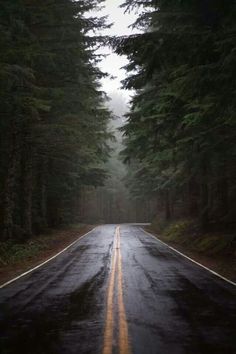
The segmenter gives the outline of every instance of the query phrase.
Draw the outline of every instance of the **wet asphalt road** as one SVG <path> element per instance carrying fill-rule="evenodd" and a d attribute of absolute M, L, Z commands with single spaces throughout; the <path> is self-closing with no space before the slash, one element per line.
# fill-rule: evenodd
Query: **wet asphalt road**
<path fill-rule="evenodd" d="M 97 228 L 56 258 L 35 271 L 14 282 L 0 290 L 0 354 L 7 354 L 65 354 L 104 353 L 104 336 L 108 307 L 108 287 L 111 291 L 111 275 L 114 265 L 112 260 L 116 249 L 120 248 L 122 260 L 122 291 L 129 338 L 129 350 L 120 351 L 119 333 L 121 333 L 119 326 L 119 282 L 114 284 L 112 312 L 114 327 L 112 333 L 112 353 L 129 354 L 203 354 L 231 354 L 236 353 L 236 339 L 235 335 L 236 315 L 235 287 L 210 273 L 174 252 L 158 241 L 144 233 L 139 226 L 120 225 L 120 246 L 115 246 L 116 225 L 104 225 Z M 115 267 L 114 274 L 118 273 Z"/>

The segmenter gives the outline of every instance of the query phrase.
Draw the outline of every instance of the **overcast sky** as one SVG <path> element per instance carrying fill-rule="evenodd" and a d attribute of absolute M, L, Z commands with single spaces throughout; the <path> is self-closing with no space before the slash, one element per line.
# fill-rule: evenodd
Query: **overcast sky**
<path fill-rule="evenodd" d="M 103 31 L 103 34 L 108 35 L 114 35 L 118 36 L 123 35 L 128 35 L 135 32 L 128 26 L 135 22 L 137 16 L 134 13 L 130 14 L 128 13 L 124 14 L 124 9 L 119 7 L 125 0 L 105 0 L 105 8 L 99 13 L 99 17 L 105 15 L 109 15 L 108 23 L 113 23 L 113 26 L 109 29 Z M 121 84 L 121 80 L 125 78 L 126 74 L 125 70 L 120 68 L 127 64 L 127 59 L 123 56 L 119 56 L 114 53 L 108 48 L 104 48 L 101 52 L 109 54 L 100 64 L 102 71 L 107 72 L 112 75 L 116 77 L 116 79 L 112 80 L 110 78 L 106 78 L 102 80 L 103 89 L 108 93 L 108 95 L 117 90 L 123 94 L 128 99 L 130 93 L 128 91 L 120 90 Z"/>

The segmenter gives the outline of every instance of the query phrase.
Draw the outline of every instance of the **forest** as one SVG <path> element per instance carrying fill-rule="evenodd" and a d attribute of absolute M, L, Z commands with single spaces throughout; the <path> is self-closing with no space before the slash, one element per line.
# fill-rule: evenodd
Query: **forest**
<path fill-rule="evenodd" d="M 136 1 L 127 0 L 123 5 L 126 11 L 138 11 L 140 15 L 134 25 L 141 33 L 114 39 L 113 45 L 118 54 L 125 54 L 128 58 L 127 77 L 123 82 L 124 88 L 135 90 L 131 103 L 131 108 L 127 115 L 127 122 L 122 129 L 125 139 L 125 147 L 122 154 L 129 167 L 127 182 L 134 196 L 147 195 L 156 196 L 158 206 L 157 213 L 169 221 L 174 218 L 185 217 L 197 219 L 202 230 L 235 230 L 236 210 L 236 73 L 236 30 L 235 32 L 236 1 L 208 0 L 170 0 Z"/>
<path fill-rule="evenodd" d="M 236 284 L 236 0 L 0 0 L 0 354 L 236 354 L 235 328 L 236 320 L 235 288 Z"/>
<path fill-rule="evenodd" d="M 125 12 L 135 12 L 139 14 L 133 26 L 139 31 L 132 35 L 109 38 L 99 33 L 110 26 L 108 18 L 92 15 L 104 1 L 98 0 L 46 0 L 42 2 L 35 0 L 1 1 L 0 19 L 0 49 L 1 53 L 0 90 L 1 117 L 0 124 L 0 211 L 1 240 L 15 239 L 23 241 L 50 228 L 78 222 L 92 223 L 149 222 L 156 214 L 167 220 L 184 217 L 196 219 L 203 230 L 235 230 L 236 210 L 236 121 L 235 117 L 236 101 L 236 66 L 235 25 L 236 1 L 208 0 L 126 0 L 122 6 Z M 122 87 L 133 92 L 129 108 L 123 109 L 120 102 L 115 112 L 101 86 L 100 79 L 107 75 L 100 70 L 98 64 L 101 59 L 95 50 L 109 43 L 115 52 L 128 58 L 127 75 Z M 125 114 L 125 124 L 121 126 L 120 119 Z"/>
<path fill-rule="evenodd" d="M 0 220 L 1 228 L 1 240 L 10 239 L 25 240 L 47 228 L 73 222 L 77 217 L 77 206 L 81 188 L 86 185 L 95 186 L 102 185 L 106 175 L 104 164 L 108 157 L 110 148 L 108 144 L 111 134 L 108 129 L 108 121 L 112 117 L 106 105 L 106 95 L 102 90 L 99 81 L 103 74 L 96 64 L 99 59 L 94 50 L 103 44 L 106 38 L 92 33 L 107 26 L 105 18 L 88 17 L 83 15 L 97 8 L 99 0 L 70 1 L 70 0 L 45 1 L 31 0 L 6 0 L 0 2 L 0 49 L 1 53 L 0 90 L 1 119 L 0 124 L 0 178 L 1 210 Z"/>

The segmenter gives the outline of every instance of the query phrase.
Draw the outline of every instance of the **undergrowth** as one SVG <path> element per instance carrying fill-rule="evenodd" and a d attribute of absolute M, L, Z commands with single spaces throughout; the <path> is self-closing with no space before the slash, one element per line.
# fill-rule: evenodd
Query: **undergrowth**
<path fill-rule="evenodd" d="M 63 233 L 58 232 L 59 230 L 55 231 L 49 230 L 47 234 L 36 236 L 24 243 L 18 243 L 14 240 L 4 241 L 6 242 L 0 242 L 0 266 L 13 265 L 20 262 L 22 263 L 35 258 L 40 253 L 51 249 L 56 241 L 58 241 Z M 69 225 L 61 231 L 65 230 L 66 231 L 76 231 L 82 228 L 85 224 L 76 224 L 72 225 Z"/>
<path fill-rule="evenodd" d="M 1 242 L 0 243 L 0 265 L 3 265 L 14 264 L 20 261 L 32 258 L 33 257 L 39 253 L 39 252 L 47 249 L 47 244 L 46 240 L 40 240 L 42 239 L 35 241 L 30 241 L 26 243 L 22 244 L 14 243 L 13 241 Z"/>
<path fill-rule="evenodd" d="M 183 220 L 173 221 L 168 223 L 161 220 L 155 219 L 152 225 L 152 229 L 160 234 L 162 239 L 171 242 L 181 245 L 188 249 L 192 251 L 196 251 L 199 253 L 210 255 L 225 254 L 235 254 L 236 250 L 236 235 L 234 234 L 202 233 L 197 223 L 193 220 Z"/>

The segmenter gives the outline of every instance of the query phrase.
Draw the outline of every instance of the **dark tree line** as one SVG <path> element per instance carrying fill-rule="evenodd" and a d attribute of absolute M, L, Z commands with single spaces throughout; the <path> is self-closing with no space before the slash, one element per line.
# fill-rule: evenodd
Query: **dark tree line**
<path fill-rule="evenodd" d="M 127 181 L 134 195 L 147 194 L 156 194 L 161 209 L 167 219 L 177 216 L 189 216 L 198 218 L 203 228 L 216 226 L 235 228 L 236 212 L 236 43 L 236 2 L 221 0 L 157 0 L 135 1 L 127 0 L 123 5 L 126 10 L 139 9 L 140 14 L 135 24 L 144 33 L 116 39 L 112 42 L 118 54 L 126 54 L 130 62 L 126 68 L 129 74 L 123 84 L 125 88 L 135 90 L 130 111 L 127 115 L 127 123 L 124 128 L 125 143 L 124 158 L 130 165 Z"/>
<path fill-rule="evenodd" d="M 103 165 L 107 158 L 109 151 L 107 141 L 110 135 L 106 127 L 111 114 L 105 107 L 105 98 L 98 82 L 103 75 L 96 66 L 98 59 L 94 51 L 106 39 L 94 35 L 94 30 L 106 27 L 106 18 L 88 18 L 86 13 L 97 8 L 102 0 L 82 0 L 78 1 L 68 0 L 0 0 L 0 107 L 1 112 L 0 127 L 0 179 L 1 211 L 0 215 L 1 235 L 4 239 L 15 237 L 25 239 L 34 233 L 40 232 L 47 228 L 74 221 L 77 215 L 77 204 L 81 187 L 85 185 L 101 185 L 106 175 Z"/>

